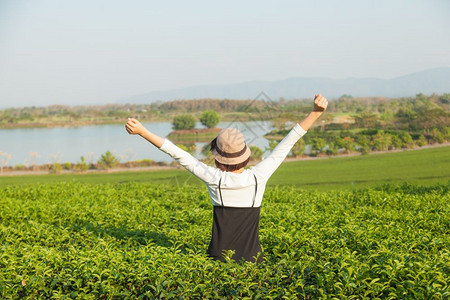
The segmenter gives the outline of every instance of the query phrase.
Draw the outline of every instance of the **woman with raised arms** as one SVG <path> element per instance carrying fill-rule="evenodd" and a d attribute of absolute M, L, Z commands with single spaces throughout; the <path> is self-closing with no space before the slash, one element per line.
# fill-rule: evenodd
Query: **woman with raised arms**
<path fill-rule="evenodd" d="M 161 137 L 149 131 L 138 120 L 129 118 L 125 128 L 129 134 L 135 134 L 139 135 L 172 157 L 185 168 L 205 183 L 207 187 L 214 211 L 212 237 L 207 251 L 209 256 L 217 260 L 224 260 L 224 250 L 234 250 L 233 260 L 243 260 L 261 262 L 263 257 L 259 237 L 259 227 L 260 209 L 266 184 L 270 177 L 283 161 L 293 146 L 307 131 L 326 109 L 329 101 L 318 93 L 314 100 L 314 108 L 303 120 L 296 124 L 283 140 L 278 144 L 269 156 L 256 165 L 249 168 L 245 168 L 250 158 L 250 151 L 241 132 L 235 128 L 227 128 L 222 130 L 210 145 L 216 167 L 211 167 L 196 159 L 192 155 L 176 146 L 167 139 Z"/>

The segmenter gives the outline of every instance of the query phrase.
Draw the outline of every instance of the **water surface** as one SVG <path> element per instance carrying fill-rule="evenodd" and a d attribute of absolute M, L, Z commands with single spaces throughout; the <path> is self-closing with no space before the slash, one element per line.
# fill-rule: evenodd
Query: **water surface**
<path fill-rule="evenodd" d="M 52 163 L 56 161 L 63 163 L 67 161 L 74 163 L 80 161 L 80 157 L 84 156 L 89 161 L 96 162 L 102 154 L 109 150 L 116 156 L 121 158 L 122 163 L 130 160 L 145 159 L 168 162 L 173 161 L 170 157 L 140 137 L 128 134 L 123 125 L 97 125 L 93 126 L 55 128 L 32 128 L 0 129 L 0 151 L 11 154 L 11 159 L 7 165 L 11 166 L 20 165 L 30 165 L 33 153 L 37 153 L 36 164 Z M 248 144 L 253 144 L 264 150 L 268 145 L 268 141 L 262 136 L 272 128 L 270 122 L 220 122 L 218 128 L 235 127 L 241 130 L 246 138 Z M 144 123 L 145 127 L 159 135 L 165 137 L 172 131 L 170 122 L 159 122 L 157 123 Z M 196 143 L 198 150 L 207 143 Z M 201 157 L 200 151 L 196 152 L 195 157 Z M 202 128 L 202 124 L 198 123 L 196 128 Z"/>

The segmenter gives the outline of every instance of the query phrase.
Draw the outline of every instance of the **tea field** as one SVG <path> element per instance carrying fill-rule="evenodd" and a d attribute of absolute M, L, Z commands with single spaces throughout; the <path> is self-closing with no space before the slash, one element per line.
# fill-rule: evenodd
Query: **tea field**
<path fill-rule="evenodd" d="M 155 184 L 139 182 L 105 183 L 58 182 L 41 184 L 4 185 L 0 190 L 0 298 L 5 299 L 71 299 L 153 299 L 157 298 L 196 299 L 202 298 L 269 299 L 315 299 L 319 298 L 370 299 L 450 299 L 450 187 L 449 183 L 385 185 L 348 191 L 312 191 L 294 186 L 272 186 L 267 188 L 261 213 L 260 234 L 264 255 L 263 263 L 211 261 L 206 255 L 212 223 L 212 211 L 206 188 L 198 185 Z"/>

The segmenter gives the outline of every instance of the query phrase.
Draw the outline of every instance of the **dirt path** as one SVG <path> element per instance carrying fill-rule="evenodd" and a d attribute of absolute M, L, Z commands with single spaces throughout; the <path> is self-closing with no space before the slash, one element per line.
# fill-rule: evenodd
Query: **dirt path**
<path fill-rule="evenodd" d="M 96 169 L 94 170 L 89 170 L 81 172 L 69 170 L 63 170 L 57 174 L 59 175 L 64 174 L 108 174 L 122 172 L 131 172 L 150 171 L 169 170 L 173 170 L 181 168 L 181 166 L 152 166 L 148 167 L 144 167 L 122 168 L 117 168 L 106 170 L 100 170 Z M 23 170 L 17 171 L 11 171 L 0 173 L 0 177 L 3 176 L 12 176 L 33 175 L 45 175 L 52 174 L 48 171 L 42 170 L 37 171 Z"/>

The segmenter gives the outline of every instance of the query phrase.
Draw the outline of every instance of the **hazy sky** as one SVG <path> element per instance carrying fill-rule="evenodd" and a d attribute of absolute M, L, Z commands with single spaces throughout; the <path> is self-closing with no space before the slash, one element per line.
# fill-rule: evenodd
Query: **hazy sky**
<path fill-rule="evenodd" d="M 256 80 L 277 80 L 301 76 L 315 76 L 336 78 L 359 77 L 390 78 L 426 69 L 450 66 L 450 0 L 331 1 L 215 1 L 146 1 L 78 0 L 74 1 L 42 0 L 0 0 L 0 107 L 60 104 L 74 105 L 78 104 L 114 102 L 118 99 L 155 90 L 172 89 L 195 85 L 232 83 Z"/>

